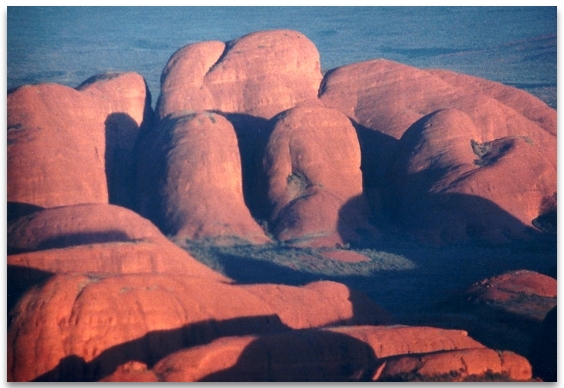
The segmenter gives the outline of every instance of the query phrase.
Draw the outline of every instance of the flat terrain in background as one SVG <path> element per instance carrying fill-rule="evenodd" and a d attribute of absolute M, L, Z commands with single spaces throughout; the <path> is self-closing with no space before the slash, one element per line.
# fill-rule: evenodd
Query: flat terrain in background
<path fill-rule="evenodd" d="M 27 83 L 54 82 L 75 87 L 94 74 L 112 71 L 137 71 L 145 77 L 155 102 L 159 94 L 161 72 L 168 59 L 176 50 L 190 43 L 213 40 L 228 41 L 258 30 L 291 29 L 301 32 L 314 42 L 320 53 L 322 70 L 329 70 L 346 64 L 378 58 L 385 58 L 421 68 L 443 68 L 500 82 L 527 90 L 556 109 L 557 57 L 557 7 L 254 7 L 8 7 L 7 84 L 8 89 Z"/>

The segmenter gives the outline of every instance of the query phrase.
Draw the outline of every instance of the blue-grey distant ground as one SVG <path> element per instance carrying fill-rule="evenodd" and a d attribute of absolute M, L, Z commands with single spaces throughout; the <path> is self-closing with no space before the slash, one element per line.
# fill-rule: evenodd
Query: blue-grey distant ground
<path fill-rule="evenodd" d="M 137 71 L 145 77 L 155 101 L 158 96 L 160 74 L 168 58 L 179 48 L 190 43 L 209 40 L 227 41 L 257 30 L 285 28 L 300 31 L 313 41 L 320 52 L 322 68 L 327 70 L 350 63 L 377 58 L 384 58 L 423 68 L 445 68 L 523 88 L 556 108 L 557 56 L 557 7 L 251 7 L 8 7 L 7 66 L 7 89 L 24 84 L 42 82 L 55 82 L 74 87 L 94 74 L 110 71 Z"/>

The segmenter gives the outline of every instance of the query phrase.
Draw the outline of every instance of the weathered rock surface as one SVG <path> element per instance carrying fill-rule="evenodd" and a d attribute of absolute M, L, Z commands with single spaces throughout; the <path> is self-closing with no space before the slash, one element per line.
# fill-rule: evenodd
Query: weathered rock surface
<path fill-rule="evenodd" d="M 362 323 L 355 317 L 353 301 L 347 287 L 339 283 L 319 282 L 300 287 L 267 284 L 239 286 L 202 278 L 169 274 L 138 274 L 109 276 L 55 275 L 44 286 L 32 289 L 20 301 L 12 312 L 13 320 L 8 336 L 8 381 L 46 380 L 51 381 L 95 381 L 110 375 L 118 366 L 131 361 L 152 365 L 165 356 L 180 349 L 206 343 L 221 336 L 242 335 L 316 327 L 339 323 L 349 324 Z M 363 313 L 360 319 L 373 321 L 363 323 L 378 324 L 380 309 L 374 306 L 374 315 Z"/>
<path fill-rule="evenodd" d="M 42 210 L 9 223 L 7 229 L 8 254 L 7 258 L 8 270 L 7 288 L 8 296 L 8 311 L 12 308 L 19 298 L 31 287 L 44 281 L 54 274 L 64 273 L 115 274 L 130 273 L 164 273 L 183 274 L 221 281 L 230 280 L 196 260 L 188 253 L 167 239 L 152 223 L 129 210 L 118 206 L 106 204 L 82 204 Z"/>
<path fill-rule="evenodd" d="M 527 270 L 512 271 L 477 282 L 471 286 L 464 292 L 438 304 L 434 310 L 437 315 L 430 315 L 424 319 L 412 322 L 416 324 L 437 324 L 447 328 L 457 328 L 467 330 L 471 336 L 491 348 L 510 350 L 527 357 L 534 337 L 537 335 L 546 316 L 557 304 L 557 281 L 549 276 Z"/>
<path fill-rule="evenodd" d="M 242 113 L 267 119 L 305 100 L 316 98 L 321 80 L 320 61 L 319 54 L 313 43 L 301 33 L 289 30 L 272 30 L 255 32 L 226 43 L 215 41 L 197 43 L 186 46 L 177 51 L 169 60 L 161 76 L 161 93 L 158 103 L 157 112 L 162 119 L 170 115 L 184 114 L 188 111 L 216 110 L 228 113 Z"/>
<path fill-rule="evenodd" d="M 548 276 L 528 270 L 519 270 L 510 272 L 484 280 L 474 284 L 465 292 L 465 296 L 471 297 L 472 303 L 483 303 L 490 304 L 493 302 L 502 303 L 509 302 L 513 299 L 517 299 L 522 295 L 534 295 L 545 298 L 557 298 L 557 284 L 556 280 Z M 546 312 L 540 314 L 537 319 L 543 320 Z M 527 306 L 526 310 L 531 311 Z"/>
<path fill-rule="evenodd" d="M 8 179 L 7 200 L 11 202 L 46 207 L 52 207 L 82 203 L 108 203 L 110 197 L 107 191 L 119 193 L 124 191 L 118 178 L 127 175 L 131 156 L 126 152 L 123 160 L 112 156 L 122 146 L 123 142 L 112 142 L 117 138 L 133 138 L 150 106 L 146 85 L 142 77 L 135 73 L 125 73 L 105 77 L 76 89 L 54 84 L 26 85 L 9 94 L 7 100 L 8 152 L 7 165 Z M 116 201 L 127 202 L 122 194 L 117 194 Z M 108 182 L 106 170 L 111 178 Z M 106 148 L 108 138 L 111 144 Z"/>
<path fill-rule="evenodd" d="M 467 349 L 420 355 L 406 355 L 384 361 L 378 375 L 378 381 L 412 382 L 427 382 L 436 381 L 451 382 L 502 381 L 506 382 L 513 381 L 531 381 L 532 376 L 531 365 L 524 357 L 509 351 L 498 351 L 486 348 Z"/>
<path fill-rule="evenodd" d="M 8 253 L 15 253 L 100 243 L 133 241 L 146 240 L 161 241 L 166 239 L 154 224 L 130 210 L 116 205 L 92 203 L 58 207 L 39 211 L 10 222 L 7 226 L 7 245 Z"/>
<path fill-rule="evenodd" d="M 390 219 L 422 241 L 435 243 L 481 241 L 498 243 L 556 232 L 556 111 L 527 93 L 505 85 L 444 70 L 423 70 L 385 60 L 357 63 L 329 71 L 322 81 L 318 51 L 310 40 L 296 31 L 276 30 L 253 33 L 227 43 L 213 41 L 186 45 L 172 56 L 163 71 L 156 123 L 153 119 L 150 94 L 142 77 L 135 73 L 95 75 L 75 89 L 53 84 L 25 86 L 9 93 L 7 103 L 8 220 L 8 280 L 7 381 L 31 381 L 502 381 L 556 380 L 556 279 L 528 271 L 513 271 L 478 283 L 428 312 L 401 317 L 411 326 L 391 325 L 397 321 L 365 295 L 337 282 L 319 281 L 301 287 L 273 284 L 239 284 L 202 264 L 177 245 L 188 246 L 187 240 L 205 240 L 205 244 L 262 243 L 271 242 L 253 217 L 269 222 L 270 232 L 283 243 L 324 249 L 303 252 L 302 260 L 367 261 L 361 254 L 338 247 L 379 235 L 369 221 L 371 209 L 383 225 Z M 260 282 L 268 263 L 249 277 Z"/>
<path fill-rule="evenodd" d="M 209 112 L 203 112 L 174 120 L 159 130 L 167 132 L 167 138 L 162 141 L 160 158 L 164 159 L 164 173 L 161 177 L 162 186 L 160 190 L 163 204 L 162 211 L 162 229 L 164 233 L 175 238 L 183 237 L 194 240 L 213 239 L 221 243 L 228 243 L 232 240 L 239 239 L 254 243 L 264 243 L 271 241 L 253 218 L 245 203 L 243 193 L 241 159 L 236 135 L 232 125 L 223 116 Z"/>
<path fill-rule="evenodd" d="M 326 329 L 309 329 L 269 335 L 254 335 L 220 338 L 208 344 L 177 351 L 159 361 L 152 370 L 156 379 L 169 382 L 196 381 L 315 381 L 319 382 L 389 380 L 401 377 L 408 373 L 417 373 L 428 378 L 457 372 L 462 377 L 483 378 L 489 364 L 493 373 L 505 374 L 505 379 L 526 380 L 531 378 L 530 366 L 525 358 L 509 352 L 499 354 L 468 337 L 464 331 L 438 329 L 427 327 L 352 326 Z M 109 377 L 106 381 L 127 381 L 141 372 L 136 371 L 130 372 L 122 368 Z"/>
<path fill-rule="evenodd" d="M 302 245 L 315 246 L 330 246 L 341 245 L 359 239 L 362 233 L 373 232 L 368 223 L 368 207 L 362 191 L 362 175 L 360 169 L 360 149 L 354 128 L 347 117 L 336 110 L 312 105 L 305 105 L 288 110 L 274 119 L 274 129 L 268 141 L 264 159 L 264 164 L 268 181 L 268 197 L 271 204 L 271 230 L 277 239 Z"/>
<path fill-rule="evenodd" d="M 162 240 L 140 240 L 135 241 L 99 243 L 62 248 L 8 255 L 7 260 L 8 266 L 32 269 L 53 273 L 125 274 L 144 273 L 183 273 L 188 275 L 204 277 L 209 279 L 228 280 L 197 261 L 186 252 L 172 243 L 167 244 Z M 18 282 L 24 279 L 18 278 Z"/>
<path fill-rule="evenodd" d="M 443 144 L 435 148 L 430 143 L 421 157 L 441 166 L 442 170 L 429 174 L 420 193 L 427 198 L 430 185 L 436 191 L 435 185 L 445 187 L 443 174 L 450 176 L 449 181 L 455 180 L 459 165 L 445 162 L 460 162 L 462 147 L 473 141 L 478 145 L 497 146 L 497 152 L 493 152 L 488 162 L 492 162 L 491 168 L 479 170 L 481 175 L 489 174 L 480 179 L 479 187 L 471 187 L 470 178 L 475 179 L 477 174 L 470 176 L 460 175 L 459 191 L 486 198 L 528 227 L 539 214 L 539 203 L 555 193 L 556 145 L 556 111 L 533 96 L 514 88 L 478 78 L 441 70 L 423 70 L 386 60 L 374 60 L 345 66 L 333 70 L 325 76 L 320 91 L 320 98 L 326 106 L 341 110 L 356 123 L 363 155 L 362 163 L 365 188 L 374 210 L 378 216 L 390 205 L 387 201 L 395 198 L 396 192 L 389 193 L 390 164 L 395 158 L 396 148 L 402 146 L 400 140 L 408 129 L 419 126 L 416 122 L 426 120 L 442 112 L 459 111 L 460 122 L 453 116 L 438 126 L 432 140 Z M 463 206 L 460 214 L 456 214 L 457 202 L 453 205 L 444 205 L 452 216 L 462 219 L 468 206 Z M 516 237 L 518 227 L 510 227 L 510 237 Z M 507 154 L 514 156 L 509 160 L 493 162 Z M 420 151 L 417 147 L 408 151 L 417 158 Z M 494 231 L 493 240 L 500 238 L 498 231 Z M 413 198 L 405 198 L 404 202 L 409 202 Z M 430 220 L 424 217 L 423 224 Z M 398 215 L 387 215 L 393 219 Z M 509 198 L 507 192 L 515 195 Z M 458 238 L 463 238 L 458 230 Z"/>
<path fill-rule="evenodd" d="M 363 126 L 373 129 L 397 139 L 416 121 L 429 114 L 442 109 L 458 109 L 469 115 L 475 122 L 484 137 L 482 141 L 511 136 L 530 136 L 535 143 L 551 146 L 546 152 L 554 158 L 556 148 L 550 135 L 556 136 L 556 112 L 534 96 L 515 88 L 479 78 L 442 70 L 424 70 L 387 60 L 379 59 L 344 66 L 333 70 L 325 76 L 320 92 L 320 98 L 327 106 L 337 108 Z"/>
<path fill-rule="evenodd" d="M 526 238 L 535 231 L 532 222 L 543 210 L 543 205 L 556 191 L 556 171 L 549 155 L 529 138 L 525 136 L 504 137 L 488 142 L 480 142 L 481 131 L 472 118 L 462 111 L 449 109 L 433 113 L 419 120 L 407 130 L 398 142 L 398 150 L 390 169 L 394 175 L 390 191 L 390 201 L 402 226 L 423 240 L 435 242 L 464 242 L 473 239 L 502 242 Z"/>
<path fill-rule="evenodd" d="M 556 110 L 552 108 L 542 101 L 528 93 L 522 90 L 496 82 L 485 79 L 451 71 L 439 69 L 427 69 L 429 73 L 440 78 L 444 81 L 454 86 L 458 86 L 462 85 L 469 94 L 483 94 L 490 97 L 515 110 L 526 118 L 535 123 L 549 133 L 556 136 L 557 132 L 556 121 Z"/>

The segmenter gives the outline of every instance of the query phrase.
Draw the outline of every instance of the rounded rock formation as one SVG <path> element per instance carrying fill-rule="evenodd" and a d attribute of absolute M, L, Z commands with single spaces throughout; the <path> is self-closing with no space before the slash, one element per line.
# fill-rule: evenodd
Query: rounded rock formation
<path fill-rule="evenodd" d="M 363 194 L 362 177 L 360 166 L 360 150 L 356 133 L 349 119 L 339 111 L 314 105 L 304 105 L 286 111 L 273 119 L 274 129 L 267 144 L 264 159 L 264 166 L 268 181 L 268 198 L 272 208 L 270 217 L 271 229 L 277 239 L 302 245 L 315 246 L 329 246 L 342 245 L 359 239 L 362 233 L 373 232 L 368 222 L 368 208 Z"/>
<path fill-rule="evenodd" d="M 143 78 L 134 72 L 95 78 L 77 89 L 55 84 L 26 85 L 10 93 L 7 98 L 8 152 L 7 165 L 8 175 L 7 202 L 45 207 L 52 207 L 82 203 L 108 203 L 110 198 L 108 191 L 124 191 L 118 178 L 126 176 L 128 172 L 116 172 L 125 167 L 119 163 L 131 164 L 130 154 L 123 160 L 117 160 L 111 156 L 114 145 L 111 139 L 115 132 L 128 132 L 128 148 L 134 144 L 135 134 L 150 107 L 147 88 Z M 117 202 L 127 203 L 129 199 L 118 194 Z M 107 179 L 107 170 L 111 179 Z M 111 144 L 107 147 L 108 139 Z"/>
<path fill-rule="evenodd" d="M 18 253 L 90 244 L 114 242 L 131 242 L 145 240 L 161 241 L 166 239 L 154 224 L 128 209 L 115 205 L 94 203 L 59 207 L 42 210 L 20 218 L 9 223 L 7 227 L 7 245 L 8 253 Z"/>
<path fill-rule="evenodd" d="M 240 286 L 203 278 L 191 277 L 184 274 L 68 275 L 59 274 L 24 295 L 12 312 L 13 321 L 8 331 L 7 347 L 8 381 L 96 381 L 111 375 L 119 366 L 135 361 L 150 366 L 175 351 L 207 343 L 218 337 L 280 332 L 340 323 L 349 324 L 363 324 L 354 315 L 354 307 L 347 286 L 331 282 L 318 282 L 302 287 L 265 284 Z M 361 319 L 369 319 L 369 324 L 378 324 L 379 316 L 365 316 Z"/>
<path fill-rule="evenodd" d="M 289 30 L 272 30 L 255 32 L 226 43 L 215 41 L 192 44 L 178 50 L 169 60 L 161 76 L 161 93 L 158 103 L 157 111 L 161 119 L 170 116 L 182 115 L 189 111 L 215 110 L 227 113 L 240 113 L 269 119 L 278 113 L 294 106 L 303 101 L 316 97 L 322 77 L 320 69 L 319 53 L 313 43 L 301 33 Z"/>
<path fill-rule="evenodd" d="M 486 381 L 494 375 L 507 381 L 528 381 L 531 377 L 531 367 L 525 358 L 511 352 L 488 349 L 459 330 L 447 330 L 428 327 L 388 326 L 349 326 L 320 329 L 313 329 L 257 335 L 234 336 L 219 338 L 210 343 L 180 350 L 163 358 L 149 371 L 141 364 L 137 370 L 123 366 L 104 381 L 129 381 L 138 376 L 150 380 L 151 373 L 166 382 L 211 381 L 221 382 L 250 381 L 271 381 L 278 382 L 301 381 L 350 381 L 391 381 L 417 377 L 431 381 L 438 377 L 446 381 Z"/>
<path fill-rule="evenodd" d="M 135 273 L 168 273 L 189 275 L 226 282 L 230 280 L 199 262 L 187 252 L 170 241 L 149 221 L 129 210 L 118 206 L 106 204 L 82 204 L 42 210 L 8 223 L 7 233 L 8 251 L 7 261 L 8 267 L 8 311 L 30 287 L 43 282 L 54 274 L 61 273 L 85 273 L 101 275 Z"/>
<path fill-rule="evenodd" d="M 511 169 L 511 178 L 507 178 L 505 168 L 489 169 L 492 176 L 480 178 L 494 186 L 466 190 L 475 190 L 479 196 L 490 190 L 486 198 L 493 201 L 493 205 L 506 209 L 509 201 L 506 194 L 516 188 L 518 194 L 514 208 L 519 207 L 523 210 L 509 210 L 510 215 L 529 227 L 532 219 L 538 217 L 538 203 L 556 192 L 554 174 L 556 167 L 556 111 L 534 96 L 515 88 L 479 78 L 442 70 L 424 70 L 387 60 L 380 59 L 343 66 L 327 73 L 320 89 L 320 100 L 328 107 L 339 109 L 353 120 L 358 132 L 363 157 L 362 161 L 365 190 L 376 217 L 386 220 L 395 218 L 385 212 L 390 205 L 386 200 L 386 196 L 395 197 L 388 192 L 390 163 L 395 163 L 395 154 L 404 133 L 418 122 L 442 111 L 458 111 L 466 115 L 459 124 L 453 118 L 452 125 L 443 125 L 443 132 L 436 135 L 433 141 L 438 141 L 441 136 L 452 138 L 457 131 L 465 134 L 464 144 L 474 141 L 479 144 L 505 143 L 500 148 L 516 148 L 505 144 L 516 139 L 524 140 L 532 147 L 520 146 L 519 156 L 515 155 Z M 454 149 L 437 149 L 436 154 L 423 157 L 435 158 L 440 165 L 445 152 L 459 152 Z M 533 166 L 527 166 L 525 160 L 533 159 Z M 538 173 L 542 176 L 539 183 L 534 182 Z M 471 132 L 465 125 L 471 121 Z M 441 183 L 428 180 L 427 184 Z M 526 167 L 525 172 L 520 172 L 521 167 Z M 463 210 L 459 217 L 466 217 Z M 450 172 L 445 166 L 445 174 Z"/>
<path fill-rule="evenodd" d="M 236 134 L 230 122 L 221 115 L 209 112 L 203 112 L 167 121 L 158 130 L 164 134 L 161 140 L 158 165 L 162 163 L 162 174 L 148 175 L 149 178 L 154 177 L 152 184 L 157 186 L 162 203 L 160 225 L 165 234 L 177 239 L 184 238 L 195 240 L 213 239 L 218 243 L 228 243 L 242 240 L 253 243 L 265 243 L 271 241 L 253 218 L 245 203 L 243 191 L 241 161 Z M 151 186 L 151 181 L 147 180 L 147 185 Z"/>
<path fill-rule="evenodd" d="M 538 231 L 533 226 L 533 221 L 543 212 L 543 204 L 556 193 L 556 170 L 542 148 L 527 136 L 505 137 L 483 143 L 483 134 L 480 128 L 469 115 L 454 108 L 435 112 L 418 121 L 406 131 L 398 143 L 398 149 L 390 168 L 389 202 L 394 216 L 405 229 L 417 236 L 421 240 L 435 243 L 448 242 L 464 242 L 474 239 L 496 242 L 505 242 L 534 236 Z"/>

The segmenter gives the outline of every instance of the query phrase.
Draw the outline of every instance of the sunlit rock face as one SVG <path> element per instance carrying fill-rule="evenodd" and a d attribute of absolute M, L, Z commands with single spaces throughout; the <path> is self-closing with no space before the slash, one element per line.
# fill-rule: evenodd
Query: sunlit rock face
<path fill-rule="evenodd" d="M 520 90 L 491 81 L 442 70 L 423 70 L 386 60 L 374 60 L 336 68 L 325 76 L 320 91 L 320 98 L 326 106 L 341 110 L 355 122 L 361 145 L 365 190 L 375 214 L 398 220 L 401 226 L 414 233 L 422 240 L 450 242 L 467 240 L 472 237 L 498 242 L 523 237 L 534 229 L 532 222 L 544 214 L 556 191 L 556 112 L 537 98 Z"/>
<path fill-rule="evenodd" d="M 200 276 L 218 280 L 228 279 L 198 262 L 185 251 L 167 239 L 156 226 L 129 209 L 109 204 L 80 204 L 42 210 L 8 223 L 7 230 L 8 265 L 14 268 L 43 271 L 47 273 L 99 273 L 103 274 L 120 273 L 183 273 L 193 276 Z"/>
<path fill-rule="evenodd" d="M 269 119 L 280 112 L 290 108 L 305 100 L 317 97 L 321 77 L 319 53 L 313 43 L 301 33 L 289 30 L 273 30 L 256 32 L 226 43 L 214 41 L 197 43 L 184 47 L 176 52 L 169 60 L 162 74 L 161 81 L 161 95 L 159 99 L 157 110 L 161 118 L 172 116 L 188 111 L 215 110 L 232 113 L 240 113 Z"/>
<path fill-rule="evenodd" d="M 43 84 L 21 87 L 8 95 L 7 102 L 8 145 L 7 152 L 8 181 L 7 200 L 12 203 L 33 205 L 41 207 L 51 207 L 84 203 L 106 203 L 110 201 L 124 205 L 130 204 L 127 181 L 133 161 L 131 154 L 139 128 L 150 109 L 150 100 L 145 82 L 138 73 L 124 73 L 96 77 L 76 89 L 54 84 Z"/>
<path fill-rule="evenodd" d="M 537 234 L 532 222 L 542 213 L 544 205 L 556 192 L 556 171 L 550 159 L 536 143 L 527 136 L 509 136 L 481 143 L 482 133 L 470 116 L 458 110 L 450 109 L 436 112 L 421 119 L 406 131 L 398 143 L 398 149 L 390 170 L 394 174 L 390 190 L 394 211 L 403 227 L 422 239 L 437 242 L 464 242 L 474 239 L 483 240 L 497 243 L 530 238 Z"/>
<path fill-rule="evenodd" d="M 341 245 L 359 238 L 360 233 L 371 231 L 368 222 L 369 211 L 363 193 L 360 165 L 360 150 L 356 133 L 349 119 L 337 110 L 324 108 L 315 104 L 299 106 L 283 113 L 273 119 L 274 128 L 267 145 L 264 160 L 264 165 L 268 181 L 268 197 L 272 207 L 271 219 L 273 232 L 278 239 L 312 246 Z"/>
<path fill-rule="evenodd" d="M 134 360 L 151 366 L 172 352 L 207 343 L 219 337 L 284 332 L 339 323 L 348 324 L 379 324 L 381 310 L 375 304 L 362 303 L 367 312 L 360 321 L 354 314 L 354 299 L 346 286 L 332 282 L 315 282 L 302 287 L 266 284 L 248 285 L 234 285 L 205 277 L 182 274 L 98 274 L 94 275 L 61 274 L 51 277 L 43 286 L 31 289 L 15 307 L 8 337 L 8 381 L 97 381 L 110 375 L 121 365 Z"/>
<path fill-rule="evenodd" d="M 512 271 L 482 281 L 425 311 L 409 311 L 395 318 L 363 293 L 338 282 L 317 280 L 317 276 L 343 277 L 361 289 L 375 286 L 372 269 L 405 272 L 378 286 L 406 312 L 409 295 L 403 279 L 431 275 L 425 261 L 407 251 L 375 251 L 382 227 L 426 243 L 510 242 L 556 232 L 556 111 L 527 93 L 494 82 L 442 70 L 422 70 L 383 59 L 342 66 L 321 76 L 318 51 L 310 40 L 296 31 L 277 30 L 252 33 L 227 43 L 214 41 L 189 44 L 173 54 L 163 71 L 160 97 L 154 118 L 146 83 L 138 73 L 96 75 L 75 89 L 53 84 L 24 86 L 8 94 L 7 110 L 8 211 L 7 234 L 8 298 L 7 381 L 523 381 L 555 378 L 556 280 L 532 271 Z M 427 289 L 416 290 L 427 295 L 459 286 L 420 279 Z M 336 272 L 317 272 L 323 264 Z M 386 265 L 371 267 L 380 258 Z M 276 284 L 264 283 L 267 274 Z"/>
<path fill-rule="evenodd" d="M 145 176 L 147 189 L 156 185 L 162 205 L 159 217 L 164 233 L 175 238 L 187 238 L 193 240 L 213 239 L 220 243 L 229 243 L 229 240 L 238 239 L 254 243 L 266 243 L 270 240 L 251 215 L 245 203 L 243 193 L 241 159 L 235 130 L 229 121 L 221 115 L 210 112 L 203 112 L 162 122 L 157 131 L 163 134 L 158 140 L 158 148 L 153 155 L 157 165 L 162 165 L 162 170 Z"/>
<path fill-rule="evenodd" d="M 144 365 L 125 365 L 103 381 L 130 381 L 142 378 L 153 382 L 157 378 L 169 382 L 198 381 L 236 382 L 249 381 L 276 381 L 280 382 L 303 381 L 317 382 L 388 381 L 486 381 L 493 376 L 501 377 L 505 380 L 525 381 L 531 378 L 531 367 L 525 358 L 512 352 L 488 349 L 461 330 L 445 330 L 428 327 L 388 326 L 349 326 L 320 329 L 313 329 L 266 335 L 253 335 L 224 337 L 207 344 L 177 351 L 162 359 L 151 369 Z"/>

